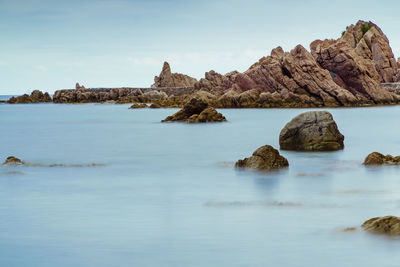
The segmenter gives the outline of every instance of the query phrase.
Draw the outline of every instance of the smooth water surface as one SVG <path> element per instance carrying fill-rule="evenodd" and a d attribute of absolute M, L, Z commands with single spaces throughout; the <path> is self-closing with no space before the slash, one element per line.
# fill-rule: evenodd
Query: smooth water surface
<path fill-rule="evenodd" d="M 67 266 L 398 266 L 400 261 L 400 240 L 365 233 L 360 229 L 348 232 L 342 230 L 348 227 L 358 227 L 370 217 L 400 214 L 400 167 L 366 168 L 362 163 L 367 154 L 373 151 L 396 155 L 400 154 L 400 106 L 344 109 L 330 109 L 345 139 L 345 150 L 328 153 L 307 153 L 280 151 L 290 162 L 289 169 L 264 174 L 248 171 L 236 171 L 233 166 L 236 160 L 250 156 L 253 151 L 262 145 L 269 144 L 277 148 L 279 132 L 288 121 L 305 109 L 229 109 L 219 110 L 229 119 L 228 123 L 210 124 L 159 123 L 168 115 L 174 113 L 177 109 L 145 109 L 129 110 L 127 105 L 85 104 L 30 104 L 14 105 L 0 104 L 0 160 L 12 155 L 41 166 L 0 167 L 0 266 L 38 266 L 42 267 Z M 66 166 L 51 167 L 55 163 Z M 92 163 L 101 164 L 97 166 L 88 166 Z"/>

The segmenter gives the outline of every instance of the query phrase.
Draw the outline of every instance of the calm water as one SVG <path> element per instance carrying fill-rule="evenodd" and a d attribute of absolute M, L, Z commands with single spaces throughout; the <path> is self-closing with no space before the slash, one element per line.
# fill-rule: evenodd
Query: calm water
<path fill-rule="evenodd" d="M 230 122 L 219 124 L 163 124 L 159 121 L 177 109 L 155 109 L 129 110 L 127 105 L 106 105 L 96 104 L 74 105 L 39 104 L 27 105 L 0 105 L 0 157 L 2 161 L 11 154 L 29 162 L 44 164 L 40 167 L 0 167 L 0 266 L 233 266 L 398 266 L 400 261 L 400 241 L 379 236 L 366 234 L 360 229 L 354 232 L 343 232 L 342 228 L 358 226 L 371 217 L 386 215 L 400 215 L 400 167 L 365 168 L 361 163 L 367 154 L 373 151 L 400 155 L 399 107 L 386 107 L 330 110 L 345 138 L 345 150 L 331 153 L 304 153 L 280 151 L 290 162 L 290 169 L 268 174 L 234 170 L 233 163 L 238 159 L 249 156 L 258 147 L 269 144 L 277 148 L 280 129 L 294 116 L 304 111 L 300 109 L 221 110 Z M 98 167 L 79 167 L 70 165 L 91 163 L 106 164 Z M 53 163 L 68 164 L 64 167 L 45 167 Z"/>

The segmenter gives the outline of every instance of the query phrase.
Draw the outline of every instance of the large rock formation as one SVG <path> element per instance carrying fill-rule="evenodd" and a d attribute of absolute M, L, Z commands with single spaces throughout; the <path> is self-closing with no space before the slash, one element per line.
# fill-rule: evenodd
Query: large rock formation
<path fill-rule="evenodd" d="M 364 163 L 366 165 L 376 166 L 379 165 L 400 165 L 400 156 L 398 156 L 394 157 L 390 155 L 386 155 L 386 156 L 380 153 L 376 152 L 372 152 L 365 158 Z"/>
<path fill-rule="evenodd" d="M 279 138 L 280 148 L 286 150 L 309 151 L 330 151 L 342 149 L 344 148 L 344 136 L 340 133 L 336 124 L 331 114 L 326 111 L 312 111 L 300 114 L 293 119 L 281 130 Z"/>
<path fill-rule="evenodd" d="M 52 100 L 49 94 L 49 93 L 46 92 L 44 93 L 38 90 L 33 90 L 35 91 L 32 91 L 31 95 L 25 94 L 21 96 L 16 97 L 12 97 L 6 102 L 12 104 L 31 103 L 37 103 L 48 102 L 52 102 Z"/>
<path fill-rule="evenodd" d="M 239 160 L 235 163 L 235 167 L 240 168 L 246 168 L 258 170 L 272 170 L 277 169 L 284 168 L 289 166 L 287 159 L 280 155 L 278 151 L 271 146 L 266 145 L 259 148 L 253 153 L 251 157 L 243 159 L 244 160 Z"/>
<path fill-rule="evenodd" d="M 171 71 L 170 66 L 168 62 L 164 62 L 162 70 L 159 76 L 155 76 L 154 81 L 155 82 L 152 86 L 153 88 L 166 87 L 193 87 L 197 80 L 187 75 L 182 74 L 178 73 L 171 73 Z"/>
<path fill-rule="evenodd" d="M 391 103 L 399 97 L 388 92 L 386 88 L 381 87 L 379 83 L 393 83 L 398 70 L 398 66 L 391 49 L 387 38 L 379 27 L 371 22 L 358 21 L 356 25 L 350 25 L 345 32 L 342 37 L 336 40 L 315 40 L 310 46 L 312 54 L 320 65 L 324 68 L 330 71 L 338 85 L 342 86 L 361 99 L 379 104 L 384 103 Z"/>
<path fill-rule="evenodd" d="M 391 216 L 386 216 L 384 217 L 378 217 L 370 219 L 363 223 L 362 227 L 365 229 L 363 230 L 373 233 L 391 235 L 400 235 L 400 219 L 399 217 Z"/>
<path fill-rule="evenodd" d="M 226 118 L 221 114 L 217 112 L 214 108 L 209 106 L 207 102 L 200 98 L 193 97 L 189 102 L 187 102 L 181 110 L 171 116 L 169 116 L 161 122 L 170 122 L 179 121 L 192 123 L 207 122 L 221 122 L 226 121 Z"/>
<path fill-rule="evenodd" d="M 351 25 L 342 37 L 337 40 L 314 41 L 311 45 L 312 54 L 299 44 L 291 52 L 284 52 L 281 47 L 274 48 L 270 55 L 262 58 L 243 73 L 235 71 L 222 75 L 213 71 L 207 72 L 204 79 L 195 84 L 195 89 L 210 92 L 219 97 L 214 106 L 219 107 L 311 107 L 334 106 L 356 106 L 374 104 L 400 103 L 400 96 L 379 85 L 383 82 L 392 82 L 400 79 L 400 69 L 393 56 L 388 40 L 381 30 L 374 24 L 359 21 L 356 26 Z M 242 95 L 248 91 L 252 91 L 251 95 Z"/>

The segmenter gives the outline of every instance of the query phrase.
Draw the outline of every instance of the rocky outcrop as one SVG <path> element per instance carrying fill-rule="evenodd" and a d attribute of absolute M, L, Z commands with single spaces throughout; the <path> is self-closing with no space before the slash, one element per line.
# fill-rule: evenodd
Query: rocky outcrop
<path fill-rule="evenodd" d="M 370 219 L 363 223 L 362 226 L 363 227 L 365 231 L 373 233 L 389 235 L 400 235 L 400 219 L 399 217 L 391 216 L 386 216 L 384 217 L 378 217 Z"/>
<path fill-rule="evenodd" d="M 48 92 L 42 93 L 44 92 L 37 90 L 33 90 L 35 91 L 32 91 L 31 95 L 25 94 L 21 96 L 15 97 L 11 97 L 7 102 L 7 103 L 14 104 L 33 103 L 39 103 L 48 102 L 52 102 L 52 100 Z"/>
<path fill-rule="evenodd" d="M 371 22 L 358 21 L 356 25 L 350 25 L 342 37 L 336 40 L 316 40 L 310 46 L 313 56 L 322 67 L 330 71 L 336 83 L 349 91 L 360 99 L 378 104 L 391 103 L 395 102 L 399 97 L 390 93 L 387 89 L 380 86 L 380 83 L 390 83 L 395 81 L 398 67 L 387 38 L 379 27 Z"/>
<path fill-rule="evenodd" d="M 134 109 L 147 108 L 147 105 L 143 103 L 133 103 L 135 104 L 131 105 L 129 109 Z"/>
<path fill-rule="evenodd" d="M 85 86 L 81 85 L 77 82 L 75 86 L 75 89 L 78 89 L 76 90 L 81 89 L 85 89 Z"/>
<path fill-rule="evenodd" d="M 168 62 L 164 62 L 162 70 L 159 76 L 155 76 L 154 81 L 155 82 L 152 86 L 153 88 L 168 87 L 193 87 L 193 85 L 198 81 L 194 78 L 190 77 L 190 76 L 178 73 L 171 73 L 171 71 L 170 66 Z"/>
<path fill-rule="evenodd" d="M 7 158 L 3 164 L 4 165 L 20 165 L 24 164 L 23 161 L 20 160 L 20 159 L 13 156 L 11 156 L 7 157 Z"/>
<path fill-rule="evenodd" d="M 215 104 L 216 107 L 317 107 L 356 106 L 376 104 L 392 104 L 400 102 L 400 96 L 379 85 L 383 82 L 392 82 L 400 79 L 400 69 L 393 56 L 388 40 L 381 30 L 375 24 L 360 21 L 355 26 L 351 25 L 340 39 L 336 40 L 314 41 L 311 45 L 311 54 L 300 44 L 289 52 L 284 52 L 281 47 L 274 48 L 270 55 L 262 58 L 243 73 L 235 71 L 222 75 L 213 71 L 207 72 L 204 78 L 195 84 L 195 89 L 209 92 L 219 97 Z M 250 95 L 240 95 L 248 91 L 253 91 Z"/>
<path fill-rule="evenodd" d="M 222 122 L 227 120 L 223 115 L 219 113 L 205 101 L 200 98 L 193 97 L 185 104 L 181 110 L 171 116 L 169 116 L 161 122 L 173 122 L 177 121 L 193 123 L 212 122 Z"/>
<path fill-rule="evenodd" d="M 235 163 L 235 167 L 240 168 L 245 168 L 259 170 L 272 170 L 277 169 L 284 168 L 289 166 L 287 159 L 280 155 L 278 151 L 271 146 L 266 145 L 259 148 L 253 153 L 251 157 L 243 159 L 244 160 L 239 160 Z"/>
<path fill-rule="evenodd" d="M 309 151 L 329 151 L 344 149 L 344 136 L 339 131 L 337 125 L 333 119 L 332 115 L 326 111 L 313 111 L 300 114 L 290 121 L 280 132 L 279 140 L 280 148 L 286 150 Z"/>
<path fill-rule="evenodd" d="M 380 153 L 376 152 L 372 152 L 365 158 L 364 163 L 366 165 L 376 166 L 379 165 L 400 165 L 400 156 L 398 156 L 394 157 L 390 155 L 386 155 L 386 156 Z"/>

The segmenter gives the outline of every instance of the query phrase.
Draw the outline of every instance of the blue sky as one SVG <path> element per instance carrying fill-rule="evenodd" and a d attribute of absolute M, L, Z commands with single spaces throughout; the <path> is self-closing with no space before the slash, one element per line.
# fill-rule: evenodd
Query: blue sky
<path fill-rule="evenodd" d="M 153 82 L 154 75 L 158 75 L 165 60 L 169 61 L 173 72 L 181 72 L 197 78 L 204 77 L 204 73 L 212 69 L 223 74 L 233 70 L 244 71 L 262 56 L 268 55 L 273 48 L 280 45 L 287 51 L 293 48 L 300 43 L 308 49 L 311 42 L 316 39 L 337 38 L 347 25 L 356 23 L 359 19 L 370 20 L 378 24 L 389 38 L 395 56 L 400 57 L 400 21 L 398 14 L 400 3 L 392 0 L 376 2 L 368 0 L 358 1 L 290 0 L 272 1 L 250 0 L 245 1 L 223 0 L 190 1 L 178 0 L 165 1 L 157 0 L 140 1 L 136 0 L 72 0 L 68 1 L 32 0 L 0 0 L 0 94 L 20 94 L 37 89 L 52 92 L 58 89 L 74 87 L 76 81 L 88 87 L 149 87 Z"/>

